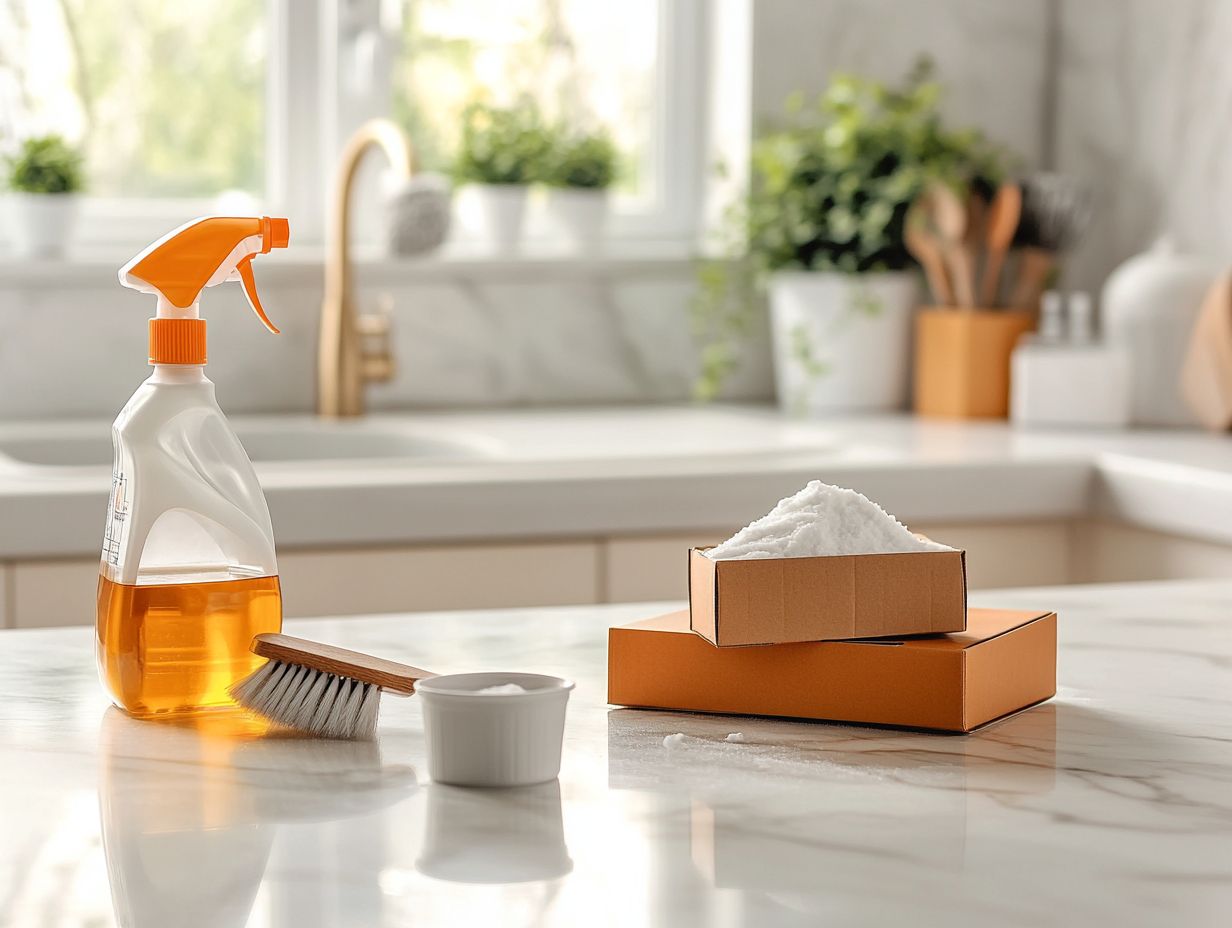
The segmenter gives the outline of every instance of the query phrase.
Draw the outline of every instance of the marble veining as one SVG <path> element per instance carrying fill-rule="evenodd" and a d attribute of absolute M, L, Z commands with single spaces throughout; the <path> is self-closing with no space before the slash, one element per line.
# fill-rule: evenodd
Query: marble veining
<path fill-rule="evenodd" d="M 1232 903 L 1232 583 L 1187 582 L 991 592 L 972 597 L 977 605 L 1057 609 L 1061 617 L 1058 697 L 969 737 L 809 723 L 612 709 L 605 705 L 605 628 L 667 607 L 650 605 L 412 615 L 290 623 L 290 630 L 445 670 L 519 669 L 576 678 L 560 781 L 528 790 L 474 791 L 429 783 L 417 700 L 386 698 L 378 743 L 352 744 L 279 737 L 243 717 L 221 716 L 182 725 L 138 723 L 109 708 L 96 683 L 85 629 L 0 634 L 0 925 L 253 926 L 516 925 L 1095 924 L 1221 924 Z M 680 732 L 682 742 L 665 748 L 664 736 Z"/>
<path fill-rule="evenodd" d="M 1232 33 L 1232 7 L 1218 0 L 1180 0 L 1166 4 L 1149 0 L 1088 0 L 1059 3 L 1060 57 L 1056 114 L 1057 168 L 1089 181 L 1098 201 L 1092 225 L 1069 264 L 1066 280 L 1071 285 L 1096 290 L 1115 265 L 1166 235 L 1181 251 L 1212 255 L 1226 255 L 1230 238 L 1224 218 L 1232 201 L 1232 177 L 1219 153 L 1227 149 L 1229 126 L 1227 114 L 1232 103 L 1232 73 L 1226 54 L 1227 36 Z"/>

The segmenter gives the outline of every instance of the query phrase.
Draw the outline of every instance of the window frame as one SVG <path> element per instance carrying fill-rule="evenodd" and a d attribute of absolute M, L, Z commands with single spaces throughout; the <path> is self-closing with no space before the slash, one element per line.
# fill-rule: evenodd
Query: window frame
<path fill-rule="evenodd" d="M 389 114 L 393 55 L 397 54 L 396 26 L 390 19 L 390 0 L 265 0 L 268 53 L 266 65 L 265 162 L 266 188 L 259 201 L 264 212 L 291 216 L 295 223 L 295 246 L 322 246 L 335 157 L 352 131 L 366 119 Z M 705 167 L 705 79 L 708 18 L 704 0 L 660 0 L 652 161 L 655 192 L 643 208 L 630 209 L 618 200 L 608 226 L 612 244 L 689 246 L 696 240 L 703 197 Z M 88 253 L 120 248 L 137 248 L 190 217 L 212 212 L 213 198 L 104 198 L 83 195 L 74 246 Z M 344 35 L 359 29 L 381 37 L 372 59 L 374 68 L 369 93 L 347 93 L 340 79 Z M 553 245 L 554 232 L 532 225 L 527 235 L 530 245 Z M 464 231 L 459 244 L 468 245 Z"/>

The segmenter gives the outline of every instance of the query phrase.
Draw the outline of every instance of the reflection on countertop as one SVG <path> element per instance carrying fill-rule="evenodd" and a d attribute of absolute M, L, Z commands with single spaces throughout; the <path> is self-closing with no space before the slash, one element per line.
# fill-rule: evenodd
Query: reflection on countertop
<path fill-rule="evenodd" d="M 975 606 L 1057 609 L 1060 643 L 1058 697 L 969 736 L 762 719 L 614 709 L 605 704 L 605 628 L 668 609 L 665 604 L 411 615 L 290 623 L 289 631 L 451 671 L 516 669 L 574 677 L 560 782 L 523 790 L 469 790 L 418 782 L 414 770 L 427 768 L 417 700 L 386 699 L 378 744 L 331 743 L 283 737 L 231 715 L 174 725 L 135 722 L 107 707 L 91 667 L 88 629 L 7 633 L 0 654 L 0 925 L 250 926 L 579 925 L 1009 924 L 1214 924 L 1232 906 L 1232 624 L 1232 583 L 1183 582 L 973 593 Z"/>

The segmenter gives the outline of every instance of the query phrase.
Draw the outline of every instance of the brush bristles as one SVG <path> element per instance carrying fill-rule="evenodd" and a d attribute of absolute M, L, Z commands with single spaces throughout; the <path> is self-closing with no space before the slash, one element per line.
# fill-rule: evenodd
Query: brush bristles
<path fill-rule="evenodd" d="M 243 707 L 283 726 L 330 738 L 371 740 L 375 735 L 380 702 L 380 687 L 347 677 L 316 670 L 304 666 L 272 659 L 229 689 L 231 697 Z"/>

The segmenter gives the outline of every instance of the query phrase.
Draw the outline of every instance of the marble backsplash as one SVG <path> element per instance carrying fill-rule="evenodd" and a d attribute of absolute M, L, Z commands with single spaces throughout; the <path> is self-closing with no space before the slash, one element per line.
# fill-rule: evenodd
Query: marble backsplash
<path fill-rule="evenodd" d="M 1087 179 L 1097 198 L 1092 226 L 1069 265 L 1066 282 L 1095 291 L 1115 265 L 1166 235 L 1181 251 L 1221 256 L 1232 252 L 1232 163 L 1227 148 L 1232 135 L 1232 62 L 1227 52 L 1232 39 L 1232 5 L 1224 0 L 1069 0 L 1060 4 L 1060 33 L 1056 111 L 1057 169 Z"/>
<path fill-rule="evenodd" d="M 783 101 L 792 92 L 821 93 L 835 71 L 859 74 L 894 83 L 902 79 L 922 54 L 931 58 L 946 89 L 943 113 L 955 126 L 974 126 L 1022 157 L 1025 165 L 1039 164 L 1046 118 L 1047 35 L 1050 28 L 1049 0 L 1021 0 L 993 2 L 986 0 L 756 0 L 753 9 L 753 103 L 756 126 L 772 124 L 781 118 Z"/>
<path fill-rule="evenodd" d="M 368 387 L 371 409 L 576 403 L 681 402 L 689 398 L 698 365 L 688 311 L 695 280 L 689 263 L 681 261 L 649 273 L 569 273 L 562 279 L 516 273 L 505 279 L 491 273 L 448 280 L 387 281 L 360 294 L 365 310 L 374 308 L 379 292 L 391 296 L 396 376 L 392 382 Z M 27 287 L 0 287 L 0 419 L 113 416 L 147 373 L 145 319 L 152 314 L 153 300 L 117 287 L 112 271 L 96 284 L 80 280 L 59 287 L 43 278 Z M 222 287 L 207 293 L 201 305 L 209 324 L 209 376 L 217 383 L 220 402 L 231 412 L 310 412 L 314 406 L 317 320 L 321 301 L 320 268 L 270 273 L 261 283 L 264 304 L 283 332 L 271 337 L 253 318 L 238 287 Z M 773 394 L 767 334 L 763 324 L 748 344 L 745 362 L 727 384 L 727 398 L 765 400 Z M 399 276 L 396 266 L 386 266 L 381 277 Z"/>

